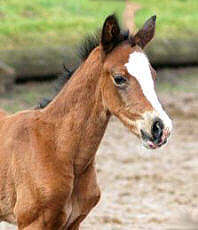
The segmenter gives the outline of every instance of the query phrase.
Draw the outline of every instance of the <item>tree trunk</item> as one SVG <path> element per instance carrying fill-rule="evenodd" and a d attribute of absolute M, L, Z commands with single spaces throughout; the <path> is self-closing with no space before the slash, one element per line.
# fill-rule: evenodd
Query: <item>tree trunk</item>
<path fill-rule="evenodd" d="M 13 68 L 12 68 L 6 64 L 4 62 L 0 61 L 0 94 L 4 93 L 8 90 L 11 89 L 12 86 L 14 81 L 15 76 L 15 72 Z"/>

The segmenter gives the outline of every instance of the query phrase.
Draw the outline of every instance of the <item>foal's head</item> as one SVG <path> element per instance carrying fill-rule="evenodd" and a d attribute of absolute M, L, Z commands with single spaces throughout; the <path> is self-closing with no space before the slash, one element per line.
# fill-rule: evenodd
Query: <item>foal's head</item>
<path fill-rule="evenodd" d="M 110 112 L 116 116 L 135 134 L 142 139 L 143 145 L 148 148 L 154 149 L 159 147 L 166 143 L 172 129 L 172 122 L 161 106 L 156 95 L 154 82 L 156 78 L 156 74 L 143 50 L 149 41 L 153 38 L 155 30 L 155 25 L 156 17 L 154 16 L 149 19 L 144 25 L 142 29 L 137 32 L 134 36 L 130 35 L 126 38 L 121 32 L 115 16 L 109 16 L 106 20 L 104 24 L 101 36 L 101 41 L 100 45 L 103 63 L 102 78 L 102 93 L 104 105 Z"/>

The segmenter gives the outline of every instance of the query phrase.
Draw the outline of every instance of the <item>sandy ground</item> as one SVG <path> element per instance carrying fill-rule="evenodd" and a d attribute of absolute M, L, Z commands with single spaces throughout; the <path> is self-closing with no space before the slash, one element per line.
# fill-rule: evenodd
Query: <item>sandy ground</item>
<path fill-rule="evenodd" d="M 99 204 L 85 221 L 82 229 L 92 229 L 96 230 L 103 229 L 107 230 L 156 229 L 166 229 L 171 222 L 176 220 L 185 210 L 187 212 L 196 211 L 198 203 L 198 144 L 197 140 L 198 134 L 198 121 L 190 120 L 180 120 L 174 121 L 174 125 L 175 129 L 172 137 L 167 146 L 158 151 L 149 151 L 142 148 L 138 140 L 131 135 L 117 120 L 113 120 L 110 124 L 107 132 L 99 150 L 97 159 L 98 179 L 102 192 L 102 198 Z"/>
<path fill-rule="evenodd" d="M 182 215 L 188 213 L 198 218 L 198 93 L 185 93 L 173 92 L 171 93 L 161 93 L 160 96 L 166 108 L 172 116 L 174 124 L 174 131 L 168 144 L 161 149 L 154 151 L 148 151 L 141 147 L 140 141 L 129 132 L 117 119 L 113 118 L 110 123 L 97 154 L 97 160 L 98 182 L 102 192 L 102 196 L 100 201 L 83 223 L 81 227 L 82 230 L 139 230 L 143 229 L 148 230 L 165 230 L 169 229 L 176 230 L 176 221 Z M 1 223 L 0 230 L 15 229 Z M 180 228 L 182 229 L 191 230 L 188 228 Z"/>

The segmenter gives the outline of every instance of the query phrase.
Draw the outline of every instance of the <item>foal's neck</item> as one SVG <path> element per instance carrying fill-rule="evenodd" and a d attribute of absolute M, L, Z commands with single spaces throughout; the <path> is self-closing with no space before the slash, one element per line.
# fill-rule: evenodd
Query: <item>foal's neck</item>
<path fill-rule="evenodd" d="M 58 146 L 65 151 L 67 156 L 70 155 L 74 163 L 76 171 L 80 173 L 94 159 L 96 151 L 103 136 L 110 116 L 107 111 L 106 111 L 102 101 L 102 94 L 100 84 L 102 76 L 101 75 L 102 65 L 99 48 L 96 48 L 89 56 L 87 60 L 82 64 L 52 103 L 47 107 L 45 112 L 48 114 L 48 118 L 55 121 L 57 129 L 60 130 L 57 135 L 56 133 Z"/>

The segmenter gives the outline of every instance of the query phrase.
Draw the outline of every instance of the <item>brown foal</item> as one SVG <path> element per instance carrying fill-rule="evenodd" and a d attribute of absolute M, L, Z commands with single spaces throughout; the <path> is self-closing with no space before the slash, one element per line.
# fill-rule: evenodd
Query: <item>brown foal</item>
<path fill-rule="evenodd" d="M 166 143 L 172 129 L 171 121 L 161 106 L 155 93 L 154 86 L 155 72 L 149 63 L 148 59 L 142 50 L 154 35 L 156 16 L 152 17 L 146 22 L 141 30 L 134 36 L 121 33 L 117 20 L 114 16 L 109 16 L 105 22 L 101 34 L 99 45 L 93 48 L 58 95 L 44 109 L 23 111 L 12 115 L 0 114 L 0 220 L 16 224 L 20 230 L 56 230 L 61 229 L 78 230 L 81 222 L 100 199 L 100 191 L 97 184 L 94 161 L 96 152 L 103 136 L 109 120 L 112 114 L 116 116 L 136 135 L 141 139 L 144 146 L 151 149 L 155 149 Z"/>

